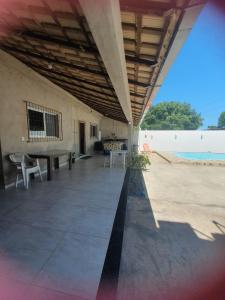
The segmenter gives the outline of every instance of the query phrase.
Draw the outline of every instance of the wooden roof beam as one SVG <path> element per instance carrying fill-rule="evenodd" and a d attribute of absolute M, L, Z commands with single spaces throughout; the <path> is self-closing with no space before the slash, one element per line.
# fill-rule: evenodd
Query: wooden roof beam
<path fill-rule="evenodd" d="M 164 28 L 153 27 L 149 27 L 145 26 L 146 27 L 142 27 L 142 30 L 146 32 L 146 33 L 150 33 L 156 35 L 160 35 L 164 32 Z M 123 30 L 132 31 L 136 31 L 138 28 L 135 23 L 130 23 L 122 22 L 122 28 Z"/>
<path fill-rule="evenodd" d="M 73 94 L 73 96 L 77 97 L 80 101 L 84 101 L 84 100 L 90 104 L 88 105 L 94 105 L 95 108 L 95 106 L 98 107 L 96 106 L 101 107 L 104 111 L 108 110 L 106 111 L 111 111 L 119 114 L 122 115 L 122 112 L 119 108 L 118 110 L 104 104 L 105 103 L 100 103 L 92 101 L 89 100 L 91 99 L 86 99 L 88 98 L 84 97 L 77 95 Z"/>
<path fill-rule="evenodd" d="M 121 120 L 124 122 L 125 122 L 125 116 L 123 119 L 123 114 L 122 110 L 117 110 L 111 107 L 109 107 L 101 103 L 95 103 L 97 102 L 89 99 L 84 96 L 80 96 L 75 94 L 71 92 L 70 92 L 71 94 L 87 105 L 95 110 L 96 110 L 103 114 L 103 115 L 107 114 L 113 116 L 114 118 L 116 114 L 116 116 L 121 116 L 120 119 Z"/>
<path fill-rule="evenodd" d="M 110 107 L 113 107 L 119 110 L 120 110 L 120 107 L 119 102 L 115 102 L 107 99 L 105 98 L 98 98 L 96 97 L 98 96 L 87 93 L 83 93 L 83 91 L 80 91 L 71 87 L 68 87 L 64 85 L 59 82 L 58 85 L 62 87 L 64 89 L 68 91 L 68 90 L 74 93 L 78 94 L 82 97 L 88 97 L 87 99 L 91 101 L 98 102 L 100 102 L 102 104 L 110 105 Z"/>
<path fill-rule="evenodd" d="M 86 52 L 94 54 L 99 54 L 98 49 L 96 48 L 87 46 L 66 40 L 62 40 L 57 38 L 55 38 L 41 34 L 35 33 L 30 31 L 26 31 L 21 34 L 22 37 L 28 38 L 36 41 L 43 42 L 51 44 L 56 44 L 64 47 L 70 49 L 82 52 Z"/>
<path fill-rule="evenodd" d="M 117 102 L 104 98 L 99 97 L 95 95 L 82 91 L 77 90 L 72 87 L 66 86 L 58 80 L 57 79 L 53 82 L 56 84 L 62 87 L 63 89 L 72 91 L 76 93 L 78 93 L 82 96 L 85 95 L 89 97 L 91 97 L 90 99 L 90 101 L 92 97 L 93 98 L 95 98 L 92 100 L 95 101 L 94 99 L 98 98 L 97 99 L 97 101 L 100 101 L 102 102 L 100 103 L 111 104 L 112 107 L 116 105 L 118 108 L 119 109 L 120 109 L 119 102 Z M 59 83 L 55 83 L 56 80 Z"/>
<path fill-rule="evenodd" d="M 84 68 L 84 67 L 79 66 L 69 63 L 63 62 L 47 57 L 46 57 L 41 54 L 32 53 L 27 51 L 16 48 L 11 47 L 7 46 L 2 46 L 2 49 L 6 51 L 11 53 L 12 52 L 16 54 L 20 54 L 38 59 L 43 60 L 48 62 L 48 63 L 61 65 L 69 68 L 78 70 L 83 71 L 87 73 L 91 73 L 105 77 L 107 74 L 97 70 Z"/>
<path fill-rule="evenodd" d="M 147 88 L 149 87 L 149 84 L 144 83 L 140 82 L 130 79 L 128 79 L 128 81 L 131 85 L 132 84 L 142 87 Z"/>
<path fill-rule="evenodd" d="M 175 0 L 168 2 L 162 2 L 154 1 L 142 0 L 136 1 L 138 0 L 120 0 L 120 6 L 122 11 L 127 11 L 144 14 L 154 13 L 157 14 L 162 14 L 167 11 L 174 8 L 177 8 L 177 5 Z"/>
<path fill-rule="evenodd" d="M 64 41 L 60 39 L 49 37 L 39 34 L 27 31 L 22 34 L 22 37 L 28 38 L 36 41 L 49 43 L 52 44 L 56 44 L 64 47 L 70 49 L 86 53 L 97 54 L 99 55 L 97 48 L 87 46 L 68 41 Z M 153 66 L 158 62 L 151 60 L 143 59 L 135 57 L 129 56 L 131 55 L 126 55 L 125 57 L 128 62 L 141 64 L 149 67 Z"/>
<path fill-rule="evenodd" d="M 121 110 L 118 102 L 118 106 L 117 103 L 113 102 L 106 101 L 106 99 L 97 98 L 94 96 L 86 93 L 86 94 L 76 90 L 76 89 L 69 88 L 63 87 L 63 88 L 71 91 L 71 93 L 76 93 L 77 96 L 78 94 L 80 95 L 76 97 L 83 97 L 87 98 L 84 96 L 90 97 L 86 99 L 88 99 L 88 100 L 93 102 L 97 104 L 98 104 L 98 103 L 102 105 L 104 104 L 105 106 L 109 106 L 110 108 L 114 108 L 119 110 L 117 111 Z"/>
<path fill-rule="evenodd" d="M 126 121 L 124 117 L 123 119 L 123 116 L 113 112 L 111 110 L 107 110 L 102 107 L 98 106 L 88 103 L 88 101 L 84 99 L 83 101 L 82 99 L 82 102 L 91 108 L 97 111 L 103 115 L 108 117 L 125 123 Z"/>
<path fill-rule="evenodd" d="M 142 41 L 141 46 L 151 46 L 156 47 L 160 45 L 160 43 L 154 42 L 143 42 Z M 128 43 L 134 43 L 135 45 L 136 41 L 136 40 L 132 38 L 126 38 L 128 37 L 124 38 L 126 37 L 123 38 L 125 43 L 127 42 Z M 153 59 L 151 56 L 150 60 L 153 61 Z"/>
<path fill-rule="evenodd" d="M 2 46 L 2 49 L 6 51 L 7 52 L 18 54 L 20 54 L 38 59 L 46 61 L 49 63 L 53 64 L 60 65 L 73 69 L 80 70 L 87 73 L 90 73 L 106 77 L 106 74 L 100 71 L 95 70 L 91 69 L 87 69 L 83 67 L 71 64 L 71 63 L 62 62 L 54 59 L 37 54 L 33 53 L 23 50 L 11 47 L 6 46 Z M 128 79 L 128 83 L 147 88 L 148 86 L 149 88 L 149 84 L 147 84 L 140 82 L 134 80 Z M 22 60 L 22 58 L 18 58 L 17 56 L 18 59 Z"/>
<path fill-rule="evenodd" d="M 130 91 L 130 95 L 135 97 L 143 99 L 145 96 L 146 95 L 143 95 L 133 92 Z"/>
<path fill-rule="evenodd" d="M 50 74 L 52 74 L 63 77 L 67 79 L 73 80 L 93 86 L 110 90 L 112 90 L 114 89 L 103 85 L 102 85 L 94 83 L 71 76 L 58 72 L 56 72 L 51 69 L 47 69 L 40 66 L 35 65 L 31 64 L 27 64 L 32 68 L 33 68 L 39 72 L 44 76 L 50 79 L 55 80 L 62 82 L 65 82 L 66 84 L 70 84 L 78 87 L 84 89 L 104 95 L 111 97 L 115 97 L 112 95 L 108 94 L 101 91 L 97 91 L 93 89 L 89 88 L 76 84 L 73 82 L 69 82 L 65 80 L 60 78 L 60 79 L 55 77 Z M 130 95 L 136 97 L 142 98 L 142 100 L 145 96 L 146 95 L 142 95 L 132 92 L 130 92 Z M 41 71 L 43 71 L 49 73 L 49 74 L 42 73 Z M 143 104 L 136 102 L 137 104 L 142 105 L 144 105 Z M 130 101 L 133 103 L 134 103 L 134 101 Z"/>
<path fill-rule="evenodd" d="M 52 69 L 48 69 L 41 66 L 30 63 L 27 64 L 27 65 L 32 68 L 36 69 L 37 71 L 41 70 L 50 73 L 48 74 L 52 74 L 64 77 L 65 78 L 77 81 L 78 82 L 79 82 L 93 86 L 114 91 L 113 87 L 103 85 L 103 84 L 93 82 L 79 78 L 72 76 L 71 76 L 67 74 L 56 71 Z"/>
<path fill-rule="evenodd" d="M 107 108 L 112 111 L 117 112 L 122 114 L 122 110 L 119 108 L 117 109 L 111 106 L 107 105 L 104 103 L 99 103 L 92 99 L 87 98 L 84 96 L 77 96 L 74 94 L 72 95 L 74 95 L 79 99 L 85 100 L 90 103 L 94 104 L 95 106 L 99 106 L 103 108 L 105 107 L 107 110 Z"/>
<path fill-rule="evenodd" d="M 133 63 L 142 65 L 150 67 L 155 66 L 157 63 L 157 61 L 149 60 L 144 59 L 136 57 L 133 57 L 129 55 L 124 56 L 126 57 L 126 61 L 128 62 L 132 62 Z"/>
<path fill-rule="evenodd" d="M 85 90 L 89 91 L 102 95 L 113 98 L 115 98 L 115 96 L 111 94 L 108 94 L 102 91 L 100 91 L 93 89 L 85 87 L 81 85 L 79 85 L 73 82 L 69 82 L 63 79 L 54 77 L 54 76 L 44 74 L 42 75 L 50 79 L 62 82 L 66 84 L 74 86 L 82 89 Z"/>
<path fill-rule="evenodd" d="M 139 112 L 137 113 L 142 112 L 142 108 L 138 107 L 137 107 L 132 104 L 132 110 L 137 112 Z"/>
<path fill-rule="evenodd" d="M 131 100 L 131 103 L 134 104 L 142 106 L 145 104 L 134 101 Z"/>

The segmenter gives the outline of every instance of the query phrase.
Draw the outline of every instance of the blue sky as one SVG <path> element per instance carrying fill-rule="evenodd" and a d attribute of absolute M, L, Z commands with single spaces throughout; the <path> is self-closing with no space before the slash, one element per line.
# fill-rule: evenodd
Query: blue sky
<path fill-rule="evenodd" d="M 213 7 L 208 4 L 202 11 L 195 25 L 182 49 L 178 55 L 152 105 L 165 101 L 189 102 L 196 111 L 200 112 L 204 120 L 203 128 L 207 128 L 208 125 L 217 125 L 218 118 L 220 113 L 225 110 L 225 16 Z"/>

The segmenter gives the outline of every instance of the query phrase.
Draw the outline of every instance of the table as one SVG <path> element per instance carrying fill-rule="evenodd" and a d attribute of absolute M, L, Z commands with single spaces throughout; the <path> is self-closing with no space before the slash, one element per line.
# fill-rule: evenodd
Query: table
<path fill-rule="evenodd" d="M 32 153 L 28 153 L 29 156 L 33 158 L 40 159 L 46 159 L 47 161 L 47 180 L 49 180 L 49 182 L 52 178 L 52 170 L 53 160 L 55 169 L 58 169 L 59 167 L 59 157 L 67 155 L 68 156 L 68 160 L 69 170 L 73 169 L 72 168 L 72 152 L 68 150 L 49 150 L 47 151 L 43 151 Z"/>
<path fill-rule="evenodd" d="M 127 150 L 113 150 L 111 151 L 110 152 L 110 168 L 113 167 L 113 159 L 117 154 L 117 156 L 120 155 L 122 156 L 123 168 L 127 167 L 126 166 L 126 156 L 128 152 Z"/>

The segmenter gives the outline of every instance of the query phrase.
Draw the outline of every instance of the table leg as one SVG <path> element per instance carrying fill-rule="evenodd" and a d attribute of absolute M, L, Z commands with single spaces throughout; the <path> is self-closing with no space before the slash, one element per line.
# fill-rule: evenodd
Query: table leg
<path fill-rule="evenodd" d="M 54 160 L 54 167 L 55 169 L 59 169 L 59 157 L 55 157 Z"/>
<path fill-rule="evenodd" d="M 110 168 L 112 168 L 113 161 L 112 152 L 111 150 L 110 152 Z"/>
<path fill-rule="evenodd" d="M 49 157 L 47 159 L 47 179 L 48 181 L 52 180 L 52 159 L 53 158 Z"/>
<path fill-rule="evenodd" d="M 72 152 L 70 152 L 69 155 L 69 170 L 72 170 Z"/>
<path fill-rule="evenodd" d="M 126 165 L 126 155 L 127 154 L 123 153 L 123 166 L 125 169 Z"/>

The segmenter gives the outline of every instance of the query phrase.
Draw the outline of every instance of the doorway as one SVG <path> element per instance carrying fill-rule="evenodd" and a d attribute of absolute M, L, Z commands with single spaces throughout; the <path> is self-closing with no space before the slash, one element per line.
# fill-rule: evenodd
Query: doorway
<path fill-rule="evenodd" d="M 1 140 L 0 143 L 0 189 L 4 189 L 5 188 L 4 179 L 3 164 L 2 158 L 1 145 Z"/>
<path fill-rule="evenodd" d="M 79 150 L 80 154 L 85 154 L 86 151 L 85 147 L 86 149 L 85 140 L 85 123 L 83 122 L 79 122 Z"/>

